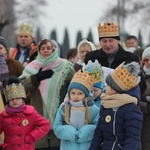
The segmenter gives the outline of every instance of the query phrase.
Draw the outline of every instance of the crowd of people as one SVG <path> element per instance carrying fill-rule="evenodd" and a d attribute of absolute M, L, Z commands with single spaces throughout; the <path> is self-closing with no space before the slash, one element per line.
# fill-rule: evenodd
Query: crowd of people
<path fill-rule="evenodd" d="M 61 50 L 57 41 L 49 39 L 42 39 L 36 44 L 33 34 L 33 28 L 30 24 L 22 23 L 19 27 L 17 35 L 17 43 L 16 48 L 10 49 L 6 38 L 0 35 L 0 135 L 0 149 L 5 150 L 72 150 L 122 150 L 148 150 L 150 145 L 150 133 L 149 129 L 150 107 L 150 47 L 142 48 L 138 43 L 138 39 L 133 35 L 129 35 L 126 39 L 126 50 L 120 43 L 119 25 L 113 21 L 108 23 L 98 24 L 98 28 L 99 42 L 98 46 L 86 38 L 81 40 L 78 44 L 76 48 L 71 48 L 68 52 L 66 58 L 61 58 Z"/>

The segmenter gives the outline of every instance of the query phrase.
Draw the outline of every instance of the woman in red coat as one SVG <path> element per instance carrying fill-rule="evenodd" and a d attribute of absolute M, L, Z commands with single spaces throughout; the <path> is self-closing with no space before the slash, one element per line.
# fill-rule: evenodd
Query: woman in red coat
<path fill-rule="evenodd" d="M 26 96 L 24 88 L 18 79 L 14 78 L 10 78 L 7 85 L 5 90 L 5 94 L 7 102 L 7 104 L 4 111 L 0 114 L 0 133 L 4 132 L 5 137 L 4 138 L 4 142 L 5 143 L 1 144 L 3 150 L 34 150 L 34 142 L 38 140 L 44 136 L 48 133 L 50 129 L 50 125 L 49 121 L 37 113 L 33 106 L 30 106 L 25 104 Z"/>

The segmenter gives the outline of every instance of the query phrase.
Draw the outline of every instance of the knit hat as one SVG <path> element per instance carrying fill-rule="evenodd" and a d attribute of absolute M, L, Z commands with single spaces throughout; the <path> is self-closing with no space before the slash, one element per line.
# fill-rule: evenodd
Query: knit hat
<path fill-rule="evenodd" d="M 120 40 L 119 34 L 119 30 L 118 23 L 114 23 L 114 22 L 107 23 L 105 22 L 104 24 L 100 24 L 100 22 L 98 26 L 99 40 L 101 40 L 103 38 L 116 38 L 114 39 Z"/>
<path fill-rule="evenodd" d="M 145 58 L 145 57 L 149 57 L 150 55 L 150 47 L 148 47 L 143 51 L 142 56 L 142 60 L 146 59 Z"/>
<path fill-rule="evenodd" d="M 23 34 L 27 34 L 31 36 L 32 38 L 33 36 L 33 29 L 31 25 L 30 24 L 26 24 L 22 23 L 19 27 L 18 35 Z"/>
<path fill-rule="evenodd" d="M 4 46 L 7 51 L 8 51 L 8 42 L 4 37 L 0 36 L 0 44 Z"/>
<path fill-rule="evenodd" d="M 100 82 L 96 83 L 92 86 L 100 89 L 102 89 L 103 92 L 104 88 L 104 83 L 103 82 Z"/>
<path fill-rule="evenodd" d="M 84 95 L 88 96 L 90 92 L 91 91 L 94 84 L 99 82 L 103 81 L 103 76 L 102 67 L 99 63 L 98 60 L 95 60 L 93 63 L 90 59 L 87 64 L 83 63 L 82 70 L 82 71 L 80 70 L 75 74 L 68 88 L 68 93 L 70 96 L 70 90 L 74 88 L 76 88 L 81 90 L 86 94 Z"/>
<path fill-rule="evenodd" d="M 80 69 L 74 76 L 71 81 L 71 82 L 68 87 L 68 94 L 70 97 L 70 93 L 71 89 L 78 89 L 84 92 L 85 95 L 88 96 L 93 86 L 95 78 L 94 75 L 90 75 L 88 71 L 83 71 L 82 73 Z"/>
<path fill-rule="evenodd" d="M 124 65 L 124 62 L 118 66 L 113 72 L 107 75 L 106 79 L 106 83 L 113 89 L 117 92 L 120 93 L 122 93 L 131 89 L 137 85 L 140 81 L 140 77 L 139 75 L 140 71 L 140 67 L 139 63 L 135 62 L 132 62 L 128 64 Z"/>

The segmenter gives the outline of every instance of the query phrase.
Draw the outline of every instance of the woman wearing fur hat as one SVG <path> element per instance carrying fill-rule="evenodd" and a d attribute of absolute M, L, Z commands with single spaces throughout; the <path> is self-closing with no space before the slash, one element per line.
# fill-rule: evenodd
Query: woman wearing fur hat
<path fill-rule="evenodd" d="M 34 143 L 44 136 L 44 135 L 48 133 L 50 128 L 50 124 L 49 121 L 37 113 L 33 106 L 26 105 L 25 103 L 26 99 L 26 95 L 24 87 L 22 85 L 18 79 L 19 78 L 9 78 L 8 83 L 8 85 L 6 85 L 5 93 L 6 101 L 7 99 L 7 104 L 4 111 L 0 114 L 0 133 L 4 132 L 5 136 L 3 145 L 2 143 L 1 145 L 3 150 L 11 150 L 9 149 L 17 150 L 21 150 L 19 149 L 26 150 L 34 150 Z"/>
<path fill-rule="evenodd" d="M 143 123 L 141 139 L 142 145 L 142 150 L 148 150 L 150 146 L 150 129 L 149 131 L 150 127 L 150 47 L 147 47 L 142 54 L 142 60 L 144 64 L 143 65 L 143 74 L 145 78 L 147 86 L 145 93 L 143 94 L 140 102 L 140 106 L 143 113 Z"/>
<path fill-rule="evenodd" d="M 85 55 L 89 52 L 94 51 L 92 50 L 96 50 L 96 48 L 94 44 L 86 39 L 84 39 L 80 41 L 77 47 L 77 48 L 79 59 L 77 62 L 78 63 L 75 63 L 74 67 L 76 71 L 77 71 L 82 68 L 83 62 L 84 64 Z"/>
<path fill-rule="evenodd" d="M 99 117 L 99 108 L 95 105 L 94 104 L 93 97 L 89 95 L 91 90 L 94 83 L 95 78 L 93 75 L 89 75 L 88 71 L 83 71 L 82 73 L 80 69 L 74 76 L 71 82 L 68 87 L 68 92 L 69 100 L 63 105 L 58 109 L 56 118 L 53 126 L 54 132 L 59 139 L 61 139 L 61 143 L 60 150 L 87 150 L 89 147 L 91 143 L 93 136 L 94 131 Z"/>
<path fill-rule="evenodd" d="M 38 45 L 38 53 L 37 58 L 27 65 L 23 71 L 23 74 L 18 78 L 22 79 L 22 82 L 25 87 L 27 94 L 30 93 L 30 99 L 31 103 L 41 115 L 50 120 L 51 124 L 53 124 L 59 104 L 61 104 L 67 92 L 67 88 L 75 72 L 73 66 L 73 64 L 64 59 L 60 58 L 57 51 L 50 40 L 46 39 L 40 41 Z M 59 149 L 60 144 L 60 140 L 55 136 L 53 130 L 50 130 L 50 133 L 42 139 L 36 143 L 36 148 L 42 149 L 51 148 Z"/>
<path fill-rule="evenodd" d="M 142 150 L 141 147 L 141 136 L 142 122 L 143 118 L 142 113 L 138 105 L 137 104 L 140 97 L 139 93 L 140 95 L 138 84 L 140 81 L 140 75 L 139 77 L 140 70 L 140 66 L 137 62 L 132 62 L 129 64 L 124 65 L 124 62 L 120 65 L 111 73 L 106 77 L 106 82 L 107 84 L 105 88 L 105 93 L 103 93 L 101 97 L 102 99 L 102 105 L 100 111 L 100 116 L 97 127 L 96 127 L 90 150 L 128 150 Z"/>

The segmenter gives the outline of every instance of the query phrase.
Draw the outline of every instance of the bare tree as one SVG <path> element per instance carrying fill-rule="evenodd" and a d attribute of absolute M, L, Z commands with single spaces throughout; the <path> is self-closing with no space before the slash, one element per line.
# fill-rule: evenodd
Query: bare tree
<path fill-rule="evenodd" d="M 14 18 L 13 10 L 14 0 L 0 0 L 0 35 L 3 36 L 8 39 L 8 40 L 10 44 L 11 45 L 15 40 L 13 42 L 12 38 L 14 35 L 14 21 L 13 21 L 15 17 Z"/>
<path fill-rule="evenodd" d="M 24 0 L 0 0 L 0 35 L 1 35 L 8 39 L 9 42 L 11 46 L 15 46 L 16 43 L 15 32 L 18 25 L 19 24 L 23 22 L 27 22 L 33 24 L 35 27 L 35 29 L 38 29 L 39 25 L 39 16 L 40 18 L 43 14 L 44 16 L 44 6 L 46 6 L 47 2 L 47 0 L 38 0 L 34 1 L 30 0 L 22 1 Z M 36 30 L 35 31 L 36 33 Z"/>
<path fill-rule="evenodd" d="M 107 9 L 105 14 L 101 19 L 106 21 L 111 20 L 118 20 L 119 24 L 120 22 L 121 29 L 121 33 L 125 32 L 124 31 L 124 26 L 126 19 L 132 19 L 130 20 L 135 21 L 140 24 L 145 26 L 145 27 L 150 25 L 149 12 L 150 14 L 150 1 L 148 0 L 143 0 L 141 3 L 141 0 L 117 0 L 117 1 L 116 5 L 115 5 L 110 8 L 110 7 Z"/>
<path fill-rule="evenodd" d="M 28 0 L 23 1 L 21 0 L 15 0 L 15 6 L 14 4 L 15 12 L 16 20 L 19 22 L 23 20 L 29 22 L 33 23 L 35 22 L 37 23 L 40 16 L 43 15 L 44 15 L 44 6 L 46 6 L 47 2 L 47 0 L 34 0 L 36 1 Z"/>

